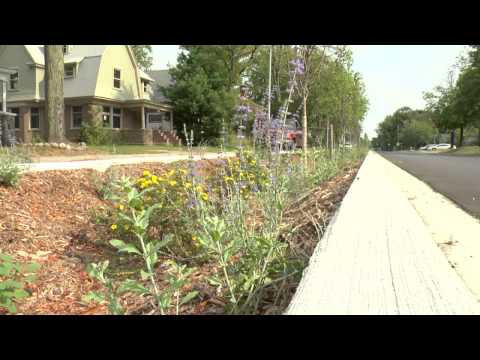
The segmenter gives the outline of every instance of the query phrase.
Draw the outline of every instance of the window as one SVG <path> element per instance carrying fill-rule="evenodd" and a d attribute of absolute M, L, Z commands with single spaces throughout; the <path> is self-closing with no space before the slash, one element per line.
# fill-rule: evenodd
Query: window
<path fill-rule="evenodd" d="M 67 78 L 73 78 L 75 75 L 75 64 L 65 64 L 64 71 L 64 77 Z"/>
<path fill-rule="evenodd" d="M 18 84 L 19 76 L 18 71 L 17 73 L 11 74 L 10 77 L 10 90 L 18 90 Z"/>
<path fill-rule="evenodd" d="M 39 108 L 33 107 L 30 110 L 30 129 L 39 129 L 40 127 L 40 121 Z"/>
<path fill-rule="evenodd" d="M 63 45 L 63 54 L 66 55 L 69 53 L 69 45 Z"/>
<path fill-rule="evenodd" d="M 114 69 L 114 88 L 118 88 L 118 90 L 121 86 L 121 70 L 117 69 Z"/>
<path fill-rule="evenodd" d="M 110 107 L 106 106 L 103 106 L 102 119 L 103 127 L 110 127 Z"/>
<path fill-rule="evenodd" d="M 113 108 L 113 115 L 112 122 L 113 128 L 120 129 L 121 127 L 121 109 L 119 108 Z"/>
<path fill-rule="evenodd" d="M 16 114 L 14 121 L 14 125 L 15 129 L 20 129 L 20 123 L 19 112 L 19 108 L 10 108 L 8 111 L 12 113 Z"/>
<path fill-rule="evenodd" d="M 75 129 L 81 128 L 83 121 L 83 114 L 82 107 L 80 106 L 73 106 L 72 109 L 72 128 Z"/>
<path fill-rule="evenodd" d="M 147 92 L 148 90 L 148 83 L 147 82 L 143 82 L 143 86 L 144 92 Z"/>

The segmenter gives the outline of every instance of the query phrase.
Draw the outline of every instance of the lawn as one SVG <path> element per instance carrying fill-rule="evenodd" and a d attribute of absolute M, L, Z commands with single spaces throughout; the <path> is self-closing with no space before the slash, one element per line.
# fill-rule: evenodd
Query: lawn
<path fill-rule="evenodd" d="M 89 146 L 90 151 L 97 151 L 98 153 L 117 154 L 125 155 L 134 154 L 160 154 L 174 151 L 175 152 L 186 152 L 188 151 L 187 147 L 183 146 L 173 145 L 102 145 L 98 146 Z M 212 152 L 219 152 L 221 148 L 217 147 L 213 147 L 193 147 L 194 153 L 201 151 Z M 235 148 L 229 147 L 224 150 L 227 151 L 231 151 Z"/>
<path fill-rule="evenodd" d="M 188 148 L 184 146 L 160 144 L 162 145 L 125 145 L 89 145 L 86 149 L 81 151 L 47 147 L 17 147 L 17 152 L 23 154 L 27 157 L 33 159 L 47 157 L 78 157 L 102 155 L 126 155 L 145 154 L 152 155 L 157 154 L 176 153 L 185 154 L 188 152 Z M 212 152 L 216 153 L 220 152 L 220 147 L 193 147 L 194 156 L 203 152 Z M 233 147 L 227 147 L 223 150 L 227 152 L 236 150 Z M 8 151 L 8 150 L 0 148 L 0 155 Z"/>
<path fill-rule="evenodd" d="M 462 147 L 448 152 L 448 155 L 452 155 L 457 156 L 455 155 L 468 156 L 480 156 L 480 146 L 464 146 Z"/>

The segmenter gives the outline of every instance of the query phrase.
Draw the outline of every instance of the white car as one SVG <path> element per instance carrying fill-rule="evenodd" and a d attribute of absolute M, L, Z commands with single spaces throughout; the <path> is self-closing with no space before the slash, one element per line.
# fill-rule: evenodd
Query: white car
<path fill-rule="evenodd" d="M 446 143 L 441 143 L 443 144 L 438 144 L 434 145 L 429 149 L 433 151 L 438 150 L 447 150 L 451 148 L 451 145 Z M 456 149 L 456 147 L 457 146 L 453 145 L 453 149 Z"/>
<path fill-rule="evenodd" d="M 426 145 L 422 147 L 420 147 L 420 150 L 432 150 L 430 149 L 436 145 L 434 144 L 429 144 L 427 145 Z"/>

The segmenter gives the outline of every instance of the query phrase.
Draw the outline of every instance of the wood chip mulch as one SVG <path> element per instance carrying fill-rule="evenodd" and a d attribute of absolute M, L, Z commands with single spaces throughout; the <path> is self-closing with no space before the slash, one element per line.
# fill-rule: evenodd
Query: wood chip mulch
<path fill-rule="evenodd" d="M 91 304 L 87 305 L 81 301 L 82 296 L 93 290 L 98 290 L 101 286 L 84 272 L 86 264 L 108 258 L 113 252 L 101 239 L 108 239 L 109 230 L 106 226 L 96 222 L 95 214 L 99 209 L 106 208 L 108 204 L 99 197 L 96 184 L 110 177 L 114 171 L 117 175 L 141 176 L 144 170 L 160 174 L 171 168 L 171 165 L 153 163 L 114 167 L 105 174 L 92 170 L 54 171 L 26 174 L 16 188 L 7 188 L 0 186 L 0 251 L 11 255 L 20 261 L 35 261 L 41 265 L 36 282 L 28 288 L 31 296 L 18 305 L 20 314 L 108 314 L 106 305 Z M 288 241 L 301 251 L 308 253 L 312 251 L 318 239 L 305 241 L 306 237 L 314 235 L 315 223 L 321 221 L 327 223 L 339 205 L 358 169 L 357 165 L 315 189 L 310 195 L 298 201 L 286 215 L 286 219 L 294 222 L 297 235 L 290 237 Z M 194 273 L 192 287 L 200 292 L 199 297 L 188 306 L 184 306 L 180 311 L 184 314 L 215 314 L 222 313 L 223 303 L 206 283 L 205 278 L 218 269 L 206 263 Z M 152 306 L 133 298 L 125 300 L 129 313 L 151 313 Z M 201 174 L 210 174 L 217 164 L 211 160 L 197 162 Z"/>

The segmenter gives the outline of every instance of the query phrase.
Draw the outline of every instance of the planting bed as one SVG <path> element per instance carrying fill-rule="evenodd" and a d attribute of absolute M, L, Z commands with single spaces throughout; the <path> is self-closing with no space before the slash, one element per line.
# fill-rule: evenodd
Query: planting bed
<path fill-rule="evenodd" d="M 109 206 L 98 193 L 99 184 L 113 174 L 140 177 L 145 169 L 160 176 L 174 165 L 158 164 L 116 166 L 104 174 L 92 170 L 54 171 L 25 174 L 17 188 L 0 187 L 0 251 L 12 256 L 19 261 L 35 261 L 41 265 L 36 282 L 27 288 L 31 295 L 17 305 L 20 314 L 108 314 L 107 307 L 96 303 L 85 304 L 81 297 L 92 290 L 100 289 L 101 285 L 87 275 L 85 271 L 86 264 L 109 259 L 115 265 L 114 269 L 119 277 L 122 270 L 127 277 L 130 268 L 135 261 L 128 257 L 121 258 L 107 241 L 114 238 L 110 227 L 99 221 L 97 214 Z M 347 191 L 356 174 L 360 164 L 358 163 L 344 169 L 334 178 L 320 185 L 287 207 L 282 226 L 285 230 L 284 238 L 294 250 L 308 257 L 313 251 L 323 227 L 327 225 Z M 190 276 L 190 283 L 184 291 L 198 290 L 198 297 L 180 308 L 181 314 L 222 314 L 225 304 L 222 298 L 206 280 L 209 275 L 219 270 L 217 265 L 207 263 L 198 267 Z M 121 299 L 128 314 L 142 314 L 153 313 L 154 307 L 148 299 L 128 294 Z M 215 170 L 216 161 L 199 161 L 200 173 L 207 174 Z M 268 304 L 262 307 L 261 313 L 279 313 L 284 309 L 269 309 Z M 163 270 L 162 261 L 156 270 L 161 283 Z M 163 285 L 159 283 L 160 291 Z M 294 292 L 294 287 L 288 291 Z"/>

